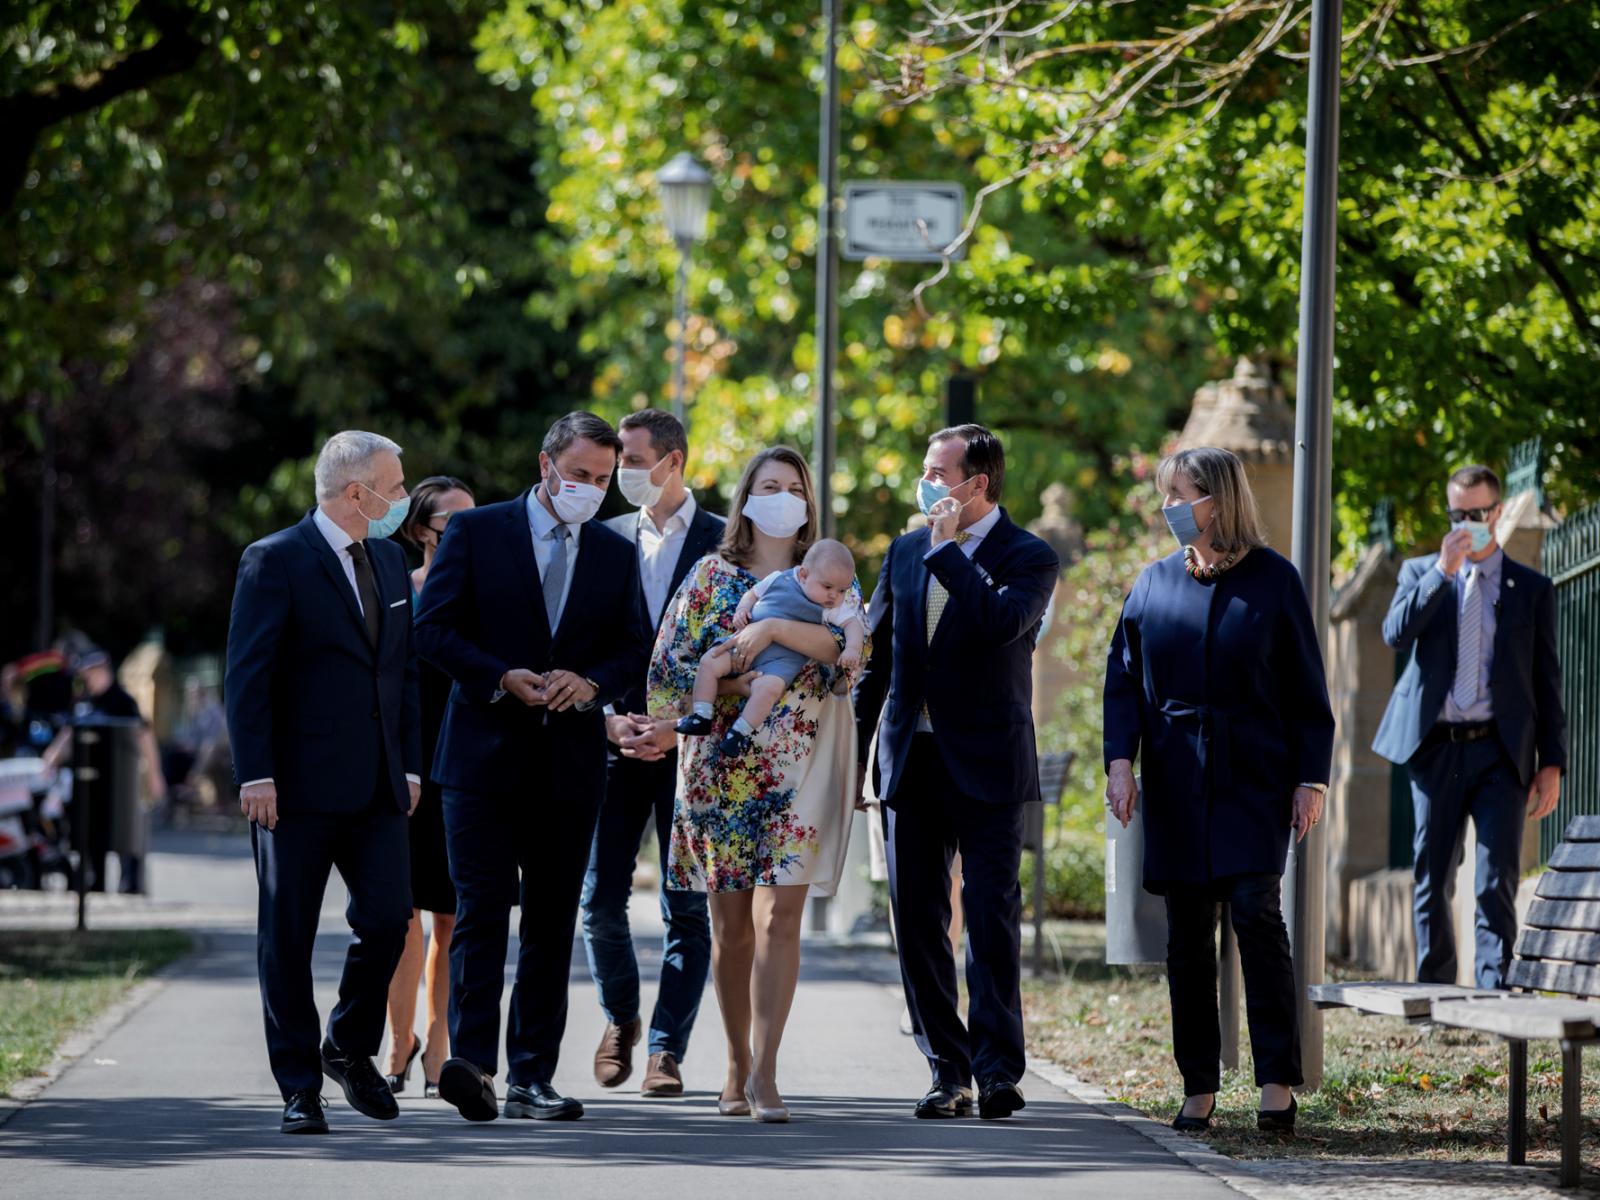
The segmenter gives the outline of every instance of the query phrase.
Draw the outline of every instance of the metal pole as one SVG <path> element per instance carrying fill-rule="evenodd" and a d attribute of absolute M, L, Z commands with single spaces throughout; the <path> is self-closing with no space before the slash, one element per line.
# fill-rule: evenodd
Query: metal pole
<path fill-rule="evenodd" d="M 57 492 L 57 481 L 55 461 L 56 437 L 50 402 L 46 400 L 40 403 L 42 439 L 40 505 L 38 531 L 37 617 L 34 650 L 44 650 L 52 644 L 54 630 L 53 595 L 54 557 L 53 553 Z"/>
<path fill-rule="evenodd" d="M 676 276 L 675 303 L 676 347 L 673 380 L 673 414 L 687 430 L 686 406 L 687 290 L 692 242 L 681 237 L 677 241 L 679 256 Z"/>
<path fill-rule="evenodd" d="M 832 505 L 832 478 L 835 459 L 834 446 L 835 380 L 838 334 L 837 299 L 839 262 L 837 229 L 839 112 L 837 54 L 838 30 L 841 20 L 841 0 L 822 0 L 825 32 L 822 58 L 824 79 L 820 127 L 819 174 L 823 192 L 818 218 L 816 314 L 817 394 L 813 455 L 813 467 L 823 536 L 834 536 L 836 524 Z"/>
<path fill-rule="evenodd" d="M 1326 646 L 1330 594 L 1332 389 L 1335 288 L 1335 243 L 1341 66 L 1341 0 L 1313 0 L 1308 105 L 1296 406 L 1292 557 L 1304 583 L 1321 646 Z M 1319 1088 L 1323 1074 L 1323 1023 L 1321 1013 L 1310 1002 L 1306 988 L 1324 979 L 1326 842 L 1319 824 L 1295 848 L 1292 858 L 1292 943 L 1305 1087 Z"/>
<path fill-rule="evenodd" d="M 1221 904 L 1220 912 L 1219 991 L 1220 995 L 1219 1024 L 1221 1036 L 1221 1063 L 1226 1070 L 1236 1070 L 1239 1065 L 1241 968 L 1237 939 L 1232 923 L 1231 905 Z"/>

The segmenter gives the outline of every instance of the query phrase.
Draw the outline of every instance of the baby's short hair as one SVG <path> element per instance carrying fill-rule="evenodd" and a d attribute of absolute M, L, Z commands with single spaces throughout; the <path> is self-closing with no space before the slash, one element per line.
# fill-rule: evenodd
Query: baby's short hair
<path fill-rule="evenodd" d="M 803 560 L 802 564 L 808 571 L 836 567 L 850 572 L 853 577 L 855 569 L 855 561 L 852 553 L 844 543 L 833 539 L 823 539 L 816 542 L 810 547 Z"/>

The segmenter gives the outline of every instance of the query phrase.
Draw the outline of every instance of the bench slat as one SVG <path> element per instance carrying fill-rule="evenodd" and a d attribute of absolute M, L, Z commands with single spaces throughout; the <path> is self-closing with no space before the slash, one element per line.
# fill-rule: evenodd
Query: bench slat
<path fill-rule="evenodd" d="M 1590 934 L 1568 931 L 1525 929 L 1517 941 L 1516 956 L 1522 959 L 1556 960 L 1584 964 L 1600 964 L 1600 934 Z"/>
<path fill-rule="evenodd" d="M 1532 928 L 1574 930 L 1580 932 L 1593 932 L 1600 929 L 1600 901 L 1546 900 L 1536 900 L 1531 906 L 1526 924 Z"/>
<path fill-rule="evenodd" d="M 1507 975 L 1507 986 L 1584 997 L 1600 997 L 1600 968 L 1580 964 L 1517 958 L 1511 963 Z"/>
<path fill-rule="evenodd" d="M 1518 1040 L 1593 1040 L 1597 1035 L 1596 1023 L 1600 1021 L 1600 1006 L 1577 1001 L 1525 996 L 1504 996 L 1496 998 L 1442 1001 L 1432 1006 L 1432 1020 L 1441 1025 L 1478 1031 Z"/>
<path fill-rule="evenodd" d="M 1600 841 L 1600 816 L 1592 815 L 1577 815 L 1572 818 L 1563 833 L 1562 841 L 1573 842 L 1591 842 Z"/>
<path fill-rule="evenodd" d="M 1320 1008 L 1347 1007 L 1370 1013 L 1403 1017 L 1409 1020 L 1427 1019 L 1435 1001 L 1443 999 L 1463 999 L 1475 996 L 1491 996 L 1504 994 L 1454 985 L 1395 982 L 1311 985 L 1308 989 L 1309 998 Z"/>
<path fill-rule="evenodd" d="M 1555 847 L 1547 864 L 1550 869 L 1561 871 L 1589 871 L 1600 870 L 1600 842 L 1579 842 L 1563 841 Z"/>
<path fill-rule="evenodd" d="M 1539 879 L 1536 890 L 1536 897 L 1543 899 L 1600 900 L 1600 872 L 1547 871 Z"/>

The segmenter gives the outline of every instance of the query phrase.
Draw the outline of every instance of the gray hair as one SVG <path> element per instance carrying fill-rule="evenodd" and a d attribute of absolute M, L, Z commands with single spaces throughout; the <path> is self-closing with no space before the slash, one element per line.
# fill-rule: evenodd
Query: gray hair
<path fill-rule="evenodd" d="M 370 485 L 370 464 L 375 455 L 386 451 L 400 456 L 402 449 L 395 441 L 378 434 L 357 430 L 345 430 L 334 434 L 325 442 L 317 458 L 314 472 L 317 500 L 334 500 L 352 481 Z"/>
<path fill-rule="evenodd" d="M 1163 459 L 1157 467 L 1156 486 L 1163 494 L 1169 492 L 1175 476 L 1181 474 L 1214 503 L 1214 516 L 1209 528 L 1209 540 L 1215 550 L 1225 553 L 1235 553 L 1268 544 L 1243 462 L 1232 452 L 1219 447 L 1196 447 L 1179 451 Z"/>

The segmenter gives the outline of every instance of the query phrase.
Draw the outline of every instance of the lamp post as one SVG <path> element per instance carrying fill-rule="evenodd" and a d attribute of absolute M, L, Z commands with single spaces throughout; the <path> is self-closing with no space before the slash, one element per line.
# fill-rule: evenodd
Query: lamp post
<path fill-rule="evenodd" d="M 689 264 L 693 246 L 703 238 L 713 185 L 712 176 L 687 152 L 680 152 L 658 173 L 657 178 L 665 224 L 680 252 L 676 280 L 675 311 L 677 330 L 672 402 L 674 416 L 687 427 L 685 402 L 687 294 Z"/>

